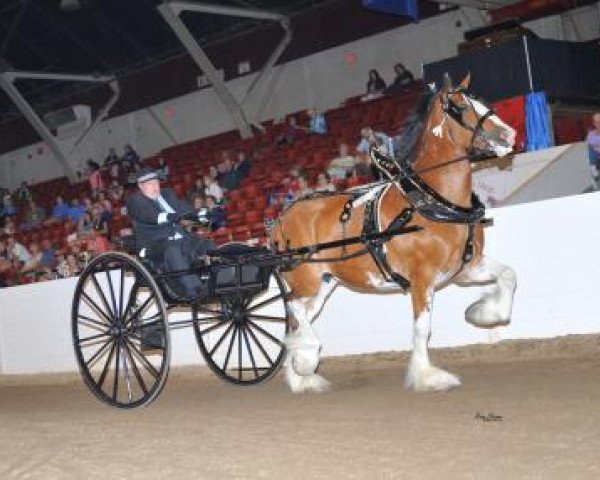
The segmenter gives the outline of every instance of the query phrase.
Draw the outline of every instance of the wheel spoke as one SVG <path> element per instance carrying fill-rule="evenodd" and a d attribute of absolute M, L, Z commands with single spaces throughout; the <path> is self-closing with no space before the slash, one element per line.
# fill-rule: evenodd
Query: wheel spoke
<path fill-rule="evenodd" d="M 115 369 L 113 387 L 113 392 L 112 397 L 115 402 L 117 401 L 118 390 L 119 378 L 119 370 L 120 366 L 119 365 L 121 350 L 121 345 L 119 344 L 118 343 L 116 352 Z"/>
<path fill-rule="evenodd" d="M 120 285 L 119 289 L 120 291 L 119 298 L 119 302 L 118 315 L 119 319 L 122 319 L 123 311 L 124 288 L 125 274 L 125 268 L 121 267 L 120 272 Z"/>
<path fill-rule="evenodd" d="M 242 330 L 245 342 L 251 362 L 255 375 L 256 379 L 259 376 L 256 364 L 252 350 L 246 330 L 248 330 L 245 328 L 240 329 Z"/>
<path fill-rule="evenodd" d="M 275 337 L 270 333 L 251 320 L 249 318 L 248 320 L 248 324 L 250 328 L 254 327 L 257 330 L 263 335 L 269 339 L 273 342 L 282 347 L 284 346 L 283 342 L 278 339 Z"/>
<path fill-rule="evenodd" d="M 225 360 L 223 367 L 222 366 L 223 371 L 227 371 L 227 365 L 228 365 L 232 349 L 235 339 L 238 326 L 235 326 L 234 330 L 232 334 Z"/>
<path fill-rule="evenodd" d="M 287 322 L 287 317 L 279 317 L 266 315 L 262 315 L 249 313 L 247 316 L 252 318 L 258 320 L 273 322 Z"/>
<path fill-rule="evenodd" d="M 95 361 L 97 359 L 106 351 L 106 347 L 108 347 L 111 343 L 112 339 L 108 339 L 94 354 L 90 359 L 86 361 L 86 367 L 89 369 Z"/>
<path fill-rule="evenodd" d="M 105 295 L 102 289 L 101 289 L 97 279 L 96 280 L 95 272 L 91 272 L 90 274 L 90 278 L 91 278 L 95 288 L 103 304 L 111 318 L 111 319 L 114 318 L 114 313 L 111 309 L 109 305 Z"/>
<path fill-rule="evenodd" d="M 255 310 L 271 303 L 281 298 L 283 298 L 283 294 L 279 293 L 278 294 L 274 296 L 262 301 L 257 304 L 248 307 L 246 311 L 251 312 Z"/>
<path fill-rule="evenodd" d="M 110 324 L 104 323 L 81 314 L 76 315 L 80 319 L 80 323 L 81 323 L 87 327 L 90 328 L 100 331 L 106 331 L 106 327 L 110 327 Z M 87 323 L 85 322 L 89 322 L 89 324 Z"/>
<path fill-rule="evenodd" d="M 193 320 L 196 323 L 205 323 L 214 322 L 219 320 L 223 318 L 223 317 L 220 313 L 219 315 L 208 317 L 197 318 Z"/>
<path fill-rule="evenodd" d="M 88 342 L 108 337 L 111 338 L 111 335 L 107 332 L 103 332 L 105 333 L 98 334 L 91 336 L 79 339 L 79 344 L 81 347 L 84 342 Z"/>
<path fill-rule="evenodd" d="M 114 288 L 110 272 L 107 267 L 105 271 L 106 278 L 109 285 L 109 289 L 111 297 L 112 310 L 114 318 L 120 318 L 118 317 L 119 313 L 117 307 L 117 302 L 115 296 Z"/>
<path fill-rule="evenodd" d="M 138 359 L 149 373 L 156 379 L 159 377 L 159 373 L 138 348 L 127 339 L 128 346 L 129 345 L 133 351 L 133 352 Z"/>
<path fill-rule="evenodd" d="M 130 348 L 127 343 L 123 346 L 125 347 L 125 351 L 129 359 L 132 369 L 137 380 L 144 394 L 144 395 L 148 395 L 148 389 L 146 384 L 132 355 Z"/>
<path fill-rule="evenodd" d="M 242 381 L 242 331 L 242 327 L 238 328 L 238 380 Z"/>
<path fill-rule="evenodd" d="M 141 287 L 140 282 L 136 279 L 134 283 L 129 292 L 129 298 L 127 301 L 127 305 L 121 317 L 123 320 L 128 318 L 130 312 L 134 305 Z"/>
<path fill-rule="evenodd" d="M 217 342 L 213 347 L 209 353 L 210 354 L 211 358 L 214 353 L 219 347 L 228 334 L 234 326 L 232 322 Z"/>
<path fill-rule="evenodd" d="M 131 314 L 129 318 L 128 318 L 123 322 L 126 327 L 133 319 L 146 309 L 149 303 L 154 299 L 154 295 L 150 295 L 144 302 L 141 306 L 140 306 Z"/>
<path fill-rule="evenodd" d="M 260 342 L 251 328 L 246 328 L 247 331 L 253 339 L 255 343 L 259 348 L 261 352 L 264 357 L 269 363 L 271 366 L 275 363 L 273 361 L 264 348 Z"/>
<path fill-rule="evenodd" d="M 99 307 L 95 301 L 91 299 L 87 293 L 82 290 L 81 293 L 82 299 L 83 297 L 86 301 L 89 307 L 96 311 L 96 313 L 103 317 L 107 320 L 109 326 L 113 324 L 113 319 L 109 318 L 111 317 Z"/>
<path fill-rule="evenodd" d="M 230 321 L 228 320 L 223 320 L 209 327 L 204 330 L 198 330 L 200 334 L 200 335 L 204 335 L 224 325 Z"/>
<path fill-rule="evenodd" d="M 132 396 L 131 381 L 130 374 L 127 362 L 127 356 L 124 351 L 121 355 L 123 365 L 122 365 L 124 373 L 127 395 L 128 402 L 131 403 L 132 401 Z M 119 349 L 123 351 L 125 349 L 123 345 L 119 345 Z"/>
<path fill-rule="evenodd" d="M 97 383 L 99 389 L 102 389 L 102 387 L 106 378 L 110 364 L 112 363 L 112 357 L 113 357 L 116 346 L 116 342 L 113 342 L 112 347 L 107 360 L 105 364 L 100 377 Z"/>

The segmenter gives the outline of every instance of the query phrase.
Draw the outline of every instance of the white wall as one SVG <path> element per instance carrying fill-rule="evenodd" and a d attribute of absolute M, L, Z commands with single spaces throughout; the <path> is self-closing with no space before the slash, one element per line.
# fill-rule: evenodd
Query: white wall
<path fill-rule="evenodd" d="M 365 92 L 367 70 L 376 67 L 388 82 L 393 79 L 393 63 L 401 61 L 416 74 L 420 76 L 422 64 L 456 55 L 456 47 L 463 39 L 463 31 L 484 25 L 484 18 L 475 10 L 464 9 L 454 11 L 340 46 L 279 66 L 279 81 L 260 120 L 280 118 L 288 113 L 313 106 L 323 110 L 338 106 L 344 99 Z M 149 156 L 170 145 L 171 141 L 149 116 L 145 109 L 103 122 L 98 130 L 71 160 L 76 170 L 82 169 L 87 158 L 103 159 L 111 145 L 120 148 L 126 143 L 132 143 L 142 156 Z M 204 89 L 154 106 L 153 108 L 179 142 L 185 142 L 235 128 L 231 119 L 211 89 Z M 62 169 L 45 146 L 39 155 L 40 143 L 0 155 L 0 185 L 15 187 L 24 179 L 33 183 L 62 175 Z M 559 15 L 524 24 L 543 38 L 574 40 L 574 28 Z M 569 13 L 575 20 L 581 40 L 598 38 L 599 28 L 597 5 L 574 10 Z M 242 99 L 254 75 L 233 80 L 227 84 L 236 98 Z M 248 110 L 253 116 L 260 104 L 260 97 L 254 97 L 248 101 Z M 344 54 L 350 51 L 357 53 L 357 63 L 349 67 L 344 60 Z M 175 108 L 176 114 L 173 118 L 165 118 L 164 110 L 167 106 Z"/>
<path fill-rule="evenodd" d="M 461 288 L 452 286 L 435 294 L 432 343 L 433 347 L 450 347 L 505 339 L 550 337 L 569 334 L 600 332 L 600 314 L 596 303 L 600 265 L 600 223 L 596 222 L 600 192 L 495 209 L 489 212 L 496 225 L 486 230 L 486 253 L 495 259 L 512 266 L 519 276 L 512 325 L 491 330 L 479 330 L 463 321 L 463 310 L 482 293 L 482 288 Z M 77 370 L 71 344 L 70 311 L 75 279 L 57 281 L 0 290 L 0 373 L 11 374 Z M 409 350 L 412 344 L 410 297 L 398 295 L 360 295 L 341 288 L 334 293 L 315 326 L 324 343 L 325 356 L 396 350 Z M 197 364 L 201 362 L 192 330 L 173 331 L 173 365 Z"/>
<path fill-rule="evenodd" d="M 515 156 L 511 166 L 502 170 L 496 167 L 487 168 L 473 173 L 473 189 L 487 206 L 510 205 L 566 196 L 581 193 L 592 185 L 587 150 L 586 142 L 578 142 L 572 144 L 559 146 L 533 152 L 527 152 Z"/>

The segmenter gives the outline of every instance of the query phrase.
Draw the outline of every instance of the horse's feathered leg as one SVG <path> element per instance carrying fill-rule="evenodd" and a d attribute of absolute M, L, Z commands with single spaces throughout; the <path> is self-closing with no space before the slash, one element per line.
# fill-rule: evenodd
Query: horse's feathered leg
<path fill-rule="evenodd" d="M 286 380 L 291 390 L 295 393 L 306 391 L 326 391 L 330 385 L 326 379 L 315 373 L 320 359 L 321 342 L 317 336 L 311 324 L 322 309 L 327 299 L 337 285 L 337 280 L 327 274 L 324 277 L 318 292 L 314 297 L 293 299 L 289 301 L 288 306 L 298 325 L 296 329 L 288 334 L 285 341 L 288 351 L 288 355 L 285 367 Z"/>
<path fill-rule="evenodd" d="M 514 293 L 517 285 L 516 275 L 513 269 L 483 256 L 479 262 L 465 271 L 456 283 L 465 286 L 469 286 L 474 284 L 493 283 L 492 290 L 484 294 L 481 299 L 469 306 L 465 312 L 465 317 L 468 322 L 478 327 L 489 328 L 510 323 Z"/>
<path fill-rule="evenodd" d="M 415 318 L 413 328 L 413 349 L 405 380 L 405 387 L 417 391 L 444 391 L 460 385 L 460 380 L 457 376 L 431 365 L 428 352 L 428 345 L 431 333 L 431 317 L 434 293 L 433 285 L 426 289 L 413 284 L 411 295 Z"/>

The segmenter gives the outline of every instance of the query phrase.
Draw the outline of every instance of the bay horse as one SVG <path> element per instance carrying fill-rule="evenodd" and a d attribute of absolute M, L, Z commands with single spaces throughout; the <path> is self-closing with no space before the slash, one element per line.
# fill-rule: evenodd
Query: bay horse
<path fill-rule="evenodd" d="M 270 242 L 279 250 L 332 241 L 404 225 L 418 226 L 418 232 L 394 236 L 384 242 L 370 241 L 316 253 L 283 274 L 289 288 L 290 333 L 285 337 L 288 356 L 285 367 L 286 381 L 293 392 L 326 390 L 330 383 L 317 373 L 321 343 L 311 326 L 338 283 L 356 292 L 371 293 L 397 292 L 411 295 L 413 315 L 413 347 L 405 379 L 405 387 L 417 391 L 443 391 L 460 385 L 460 377 L 431 365 L 428 352 L 434 292 L 452 283 L 463 286 L 491 284 L 493 289 L 466 309 L 465 318 L 471 324 L 484 328 L 509 323 L 517 277 L 513 270 L 484 256 L 483 206 L 472 192 L 471 162 L 482 156 L 502 157 L 512 153 L 516 132 L 481 102 L 466 94 L 469 76 L 455 89 L 446 75 L 442 88 L 426 93 L 413 125 L 412 138 L 405 139 L 413 154 L 404 159 L 389 158 L 372 148 L 371 158 L 388 179 L 369 186 L 296 201 L 281 215 L 270 234 Z"/>

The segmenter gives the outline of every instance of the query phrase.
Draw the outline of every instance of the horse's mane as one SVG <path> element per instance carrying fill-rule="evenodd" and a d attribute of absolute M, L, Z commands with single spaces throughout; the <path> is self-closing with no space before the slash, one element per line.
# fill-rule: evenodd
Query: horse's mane
<path fill-rule="evenodd" d="M 432 106 L 436 96 L 436 92 L 426 87 L 426 91 L 423 94 L 416 107 L 408 116 L 404 122 L 399 134 L 393 138 L 394 146 L 394 155 L 397 161 L 407 164 L 412 163 L 417 152 L 415 147 L 422 134 Z"/>

